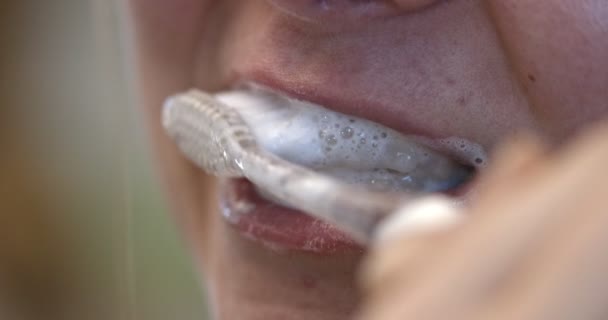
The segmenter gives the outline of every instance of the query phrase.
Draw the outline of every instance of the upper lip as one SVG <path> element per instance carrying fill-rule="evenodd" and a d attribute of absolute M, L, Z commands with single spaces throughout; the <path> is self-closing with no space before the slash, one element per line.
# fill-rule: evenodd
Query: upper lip
<path fill-rule="evenodd" d="M 285 81 L 269 72 L 257 70 L 239 73 L 239 82 L 254 82 L 286 94 L 294 98 L 311 102 L 325 107 L 341 113 L 367 119 L 383 125 L 405 134 L 423 136 L 429 138 L 440 138 L 445 135 L 437 132 L 432 132 L 406 118 L 396 115 L 389 111 L 390 108 L 375 101 L 369 100 L 361 100 L 348 95 L 332 86 L 306 85 L 291 86 Z"/>

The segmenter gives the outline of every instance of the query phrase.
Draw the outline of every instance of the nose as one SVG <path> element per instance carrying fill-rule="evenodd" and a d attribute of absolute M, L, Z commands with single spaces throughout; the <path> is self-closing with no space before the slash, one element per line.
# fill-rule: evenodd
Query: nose
<path fill-rule="evenodd" d="M 273 5 L 280 10 L 297 18 L 311 22 L 324 23 L 359 22 L 363 20 L 414 11 L 422 9 L 430 5 L 444 0 L 267 0 Z"/>

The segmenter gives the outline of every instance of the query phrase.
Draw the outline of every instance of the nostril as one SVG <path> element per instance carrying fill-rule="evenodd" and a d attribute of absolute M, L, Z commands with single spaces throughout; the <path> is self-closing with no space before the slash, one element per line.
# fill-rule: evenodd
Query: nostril
<path fill-rule="evenodd" d="M 266 0 L 278 9 L 283 12 L 299 19 L 310 22 L 335 25 L 346 24 L 349 22 L 359 23 L 368 19 L 387 16 L 424 9 L 428 6 L 446 0 Z"/>
<path fill-rule="evenodd" d="M 392 4 L 393 3 L 397 10 L 401 12 L 406 11 L 412 11 L 419 10 L 425 8 L 430 5 L 434 4 L 441 1 L 446 1 L 444 0 L 391 0 Z"/>
<path fill-rule="evenodd" d="M 269 0 L 267 1 L 281 11 L 299 19 L 311 22 L 337 24 L 352 21 L 360 21 L 363 19 L 381 16 L 392 13 L 396 6 L 391 1 L 381 0 Z"/>

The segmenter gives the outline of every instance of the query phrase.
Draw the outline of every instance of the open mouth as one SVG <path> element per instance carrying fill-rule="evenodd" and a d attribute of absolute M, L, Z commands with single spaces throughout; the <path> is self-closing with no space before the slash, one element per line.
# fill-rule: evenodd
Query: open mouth
<path fill-rule="evenodd" d="M 432 153 L 437 152 L 441 156 L 429 156 L 427 152 L 399 144 L 402 149 L 412 150 L 405 155 L 416 160 L 407 162 L 409 167 L 404 170 L 388 154 L 387 149 L 381 149 L 381 155 L 376 155 L 372 149 L 362 152 L 363 158 L 353 161 L 343 155 L 350 153 L 344 149 L 336 155 L 325 152 L 321 162 L 312 156 L 313 160 L 303 164 L 314 169 L 352 183 L 382 190 L 428 193 L 438 192 L 452 196 L 455 202 L 462 202 L 466 197 L 477 168 L 483 166 L 486 160 L 483 150 L 477 145 L 460 138 L 435 139 L 417 136 L 416 142 L 426 146 Z M 224 218 L 245 237 L 259 242 L 274 250 L 293 250 L 327 254 L 342 251 L 363 250 L 362 246 L 338 228 L 328 223 L 282 204 L 263 192 L 259 192 L 254 184 L 245 179 L 223 179 L 220 185 L 221 193 L 221 208 Z M 358 142 L 370 138 L 369 144 L 379 145 L 373 139 L 381 140 L 382 132 L 370 131 L 369 126 L 357 127 L 353 129 L 338 121 L 335 125 L 336 132 L 342 132 L 348 127 L 345 138 L 353 143 L 352 131 L 366 133 Z M 309 158 L 305 146 L 287 147 L 288 155 L 292 157 L 289 161 L 295 161 Z M 454 162 L 460 163 L 455 170 L 453 166 L 446 166 L 445 162 L 419 159 L 451 157 Z M 317 138 L 334 146 L 337 142 L 328 140 L 326 130 L 321 129 Z M 434 180 L 427 174 L 416 174 L 422 172 L 447 172 L 451 173 Z M 313 140 L 313 134 L 306 133 L 299 135 Z M 327 151 L 327 145 L 321 145 L 316 147 Z M 393 134 L 389 132 L 387 140 L 391 141 Z M 347 118 L 354 126 L 355 120 Z M 287 138 L 287 145 L 294 143 Z M 283 136 L 291 132 L 281 132 Z M 381 159 L 379 163 L 374 157 Z M 322 161 L 324 166 L 318 167 Z M 298 148 L 302 149 L 298 155 Z M 362 163 L 367 164 L 358 167 Z"/>
<path fill-rule="evenodd" d="M 328 223 L 305 213 L 276 203 L 260 196 L 252 183 L 245 179 L 221 179 L 220 184 L 220 203 L 222 215 L 229 224 L 237 229 L 244 237 L 260 243 L 273 250 L 280 252 L 294 250 L 322 254 L 329 254 L 348 251 L 363 251 L 364 247 L 357 242 L 344 232 Z"/>

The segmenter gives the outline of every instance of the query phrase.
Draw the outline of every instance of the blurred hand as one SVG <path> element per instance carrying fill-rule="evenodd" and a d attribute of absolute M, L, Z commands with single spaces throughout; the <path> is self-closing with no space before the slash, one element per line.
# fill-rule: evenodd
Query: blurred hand
<path fill-rule="evenodd" d="M 479 181 L 479 192 L 464 223 L 457 227 L 429 234 L 408 236 L 386 243 L 372 251 L 362 271 L 365 298 L 360 318 L 368 320 L 425 319 L 608 319 L 608 227 L 608 125 L 585 132 L 569 145 L 550 154 L 537 140 L 530 137 L 521 137 L 498 152 L 494 164 Z"/>

